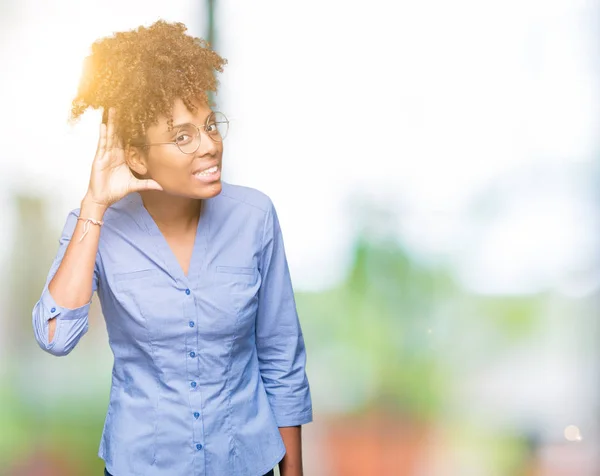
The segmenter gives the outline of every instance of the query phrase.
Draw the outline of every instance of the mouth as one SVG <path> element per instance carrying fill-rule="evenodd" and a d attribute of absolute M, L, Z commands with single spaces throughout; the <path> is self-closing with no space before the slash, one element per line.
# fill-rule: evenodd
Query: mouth
<path fill-rule="evenodd" d="M 195 178 L 204 182 L 211 182 L 220 179 L 220 165 L 215 165 L 213 166 L 202 169 L 199 169 L 192 173 Z"/>

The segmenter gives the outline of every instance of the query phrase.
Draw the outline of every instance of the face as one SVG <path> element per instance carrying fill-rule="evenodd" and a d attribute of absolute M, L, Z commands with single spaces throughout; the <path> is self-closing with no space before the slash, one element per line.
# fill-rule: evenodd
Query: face
<path fill-rule="evenodd" d="M 204 127 L 212 111 L 207 105 L 196 102 L 197 109 L 193 112 L 189 111 L 182 101 L 177 99 L 172 110 L 173 126 L 169 131 L 168 117 L 161 117 L 158 123 L 147 129 L 147 143 L 153 145 L 144 149 L 145 153 L 139 151 L 132 153 L 132 169 L 144 178 L 152 178 L 160 184 L 165 192 L 175 195 L 199 199 L 210 198 L 220 193 L 222 187 L 221 180 L 221 168 L 223 148 L 223 142 L 214 140 L 210 134 L 211 126 Z M 194 124 L 200 132 L 200 145 L 195 152 L 185 154 L 174 142 L 179 142 L 182 148 L 186 149 L 185 144 L 193 149 L 193 136 L 197 133 Z"/>

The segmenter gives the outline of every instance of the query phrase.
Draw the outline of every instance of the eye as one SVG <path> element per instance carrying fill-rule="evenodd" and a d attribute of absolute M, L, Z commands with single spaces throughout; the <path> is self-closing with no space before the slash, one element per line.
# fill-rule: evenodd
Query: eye
<path fill-rule="evenodd" d="M 212 135 L 219 134 L 219 123 L 217 122 L 212 122 L 206 126 L 206 133 Z"/>
<path fill-rule="evenodd" d="M 192 136 L 190 134 L 186 132 L 181 132 L 183 133 L 180 133 L 176 136 L 175 141 L 178 144 L 184 144 L 189 142 L 192 140 Z"/>

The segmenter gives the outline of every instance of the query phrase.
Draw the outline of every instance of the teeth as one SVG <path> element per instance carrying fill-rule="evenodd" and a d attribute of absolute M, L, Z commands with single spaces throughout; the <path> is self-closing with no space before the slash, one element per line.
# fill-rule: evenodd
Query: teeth
<path fill-rule="evenodd" d="M 205 176 L 213 174 L 217 172 L 218 168 L 218 166 L 213 166 L 213 167 L 197 173 L 195 175 L 201 176 Z"/>

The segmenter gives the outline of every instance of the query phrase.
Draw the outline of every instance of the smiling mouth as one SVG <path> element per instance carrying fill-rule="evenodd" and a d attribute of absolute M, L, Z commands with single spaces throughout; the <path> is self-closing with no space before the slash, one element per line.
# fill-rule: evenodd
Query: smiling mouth
<path fill-rule="evenodd" d="M 219 171 L 219 167 L 216 165 L 206 169 L 196 172 L 192 175 L 202 177 L 210 177 L 210 176 L 215 174 Z"/>

